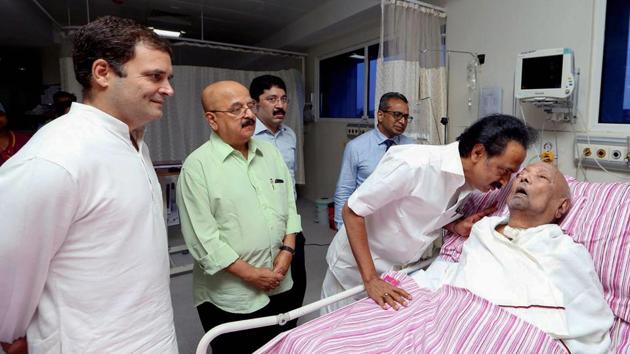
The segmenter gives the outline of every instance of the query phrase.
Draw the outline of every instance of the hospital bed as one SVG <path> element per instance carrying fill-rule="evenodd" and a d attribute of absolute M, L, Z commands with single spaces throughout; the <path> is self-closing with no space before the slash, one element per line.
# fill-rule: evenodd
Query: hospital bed
<path fill-rule="evenodd" d="M 414 295 L 415 312 L 403 311 L 397 314 L 393 311 L 382 311 L 369 299 L 365 299 L 304 324 L 293 330 L 282 333 L 260 349 L 260 353 L 367 352 L 518 352 L 568 352 L 563 345 L 541 331 L 464 289 L 446 286 L 435 292 L 417 288 L 417 284 L 402 273 L 393 273 L 386 276 L 393 278 Z M 612 353 L 630 353 L 630 183 L 599 183 L 583 182 L 567 177 L 573 198 L 573 207 L 561 223 L 561 227 L 578 242 L 584 245 L 592 256 L 595 267 L 604 288 L 605 297 L 615 316 L 614 324 L 610 331 Z M 355 295 L 363 290 L 361 286 L 278 316 L 228 323 L 215 327 L 201 339 L 196 353 L 206 353 L 209 342 L 220 334 L 257 327 L 284 323 L 346 297 Z M 509 187 L 485 194 L 473 194 L 463 207 L 466 216 L 496 203 L 498 216 L 507 214 L 506 200 Z M 439 257 L 441 261 L 457 262 L 465 239 L 452 234 L 446 234 Z M 419 335 L 410 336 L 412 332 Z M 446 303 L 450 306 L 439 306 Z"/>

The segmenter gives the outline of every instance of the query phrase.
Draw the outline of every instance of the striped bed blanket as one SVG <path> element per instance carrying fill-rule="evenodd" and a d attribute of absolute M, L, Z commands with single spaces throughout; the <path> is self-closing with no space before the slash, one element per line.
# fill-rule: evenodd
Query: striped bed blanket
<path fill-rule="evenodd" d="M 398 311 L 383 310 L 370 299 L 366 298 L 279 335 L 255 353 L 464 353 L 468 352 L 483 353 L 567 353 L 565 347 L 540 330 L 489 302 L 464 289 L 444 285 L 436 291 L 420 288 L 413 279 L 401 273 L 389 273 L 400 282 L 399 286 L 408 291 L 414 297 L 407 307 Z"/>

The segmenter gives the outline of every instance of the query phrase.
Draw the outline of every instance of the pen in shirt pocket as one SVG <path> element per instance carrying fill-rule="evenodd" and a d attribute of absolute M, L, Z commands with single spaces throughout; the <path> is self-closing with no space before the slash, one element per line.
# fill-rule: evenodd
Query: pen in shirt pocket
<path fill-rule="evenodd" d="M 275 184 L 279 183 L 283 183 L 285 182 L 281 179 L 279 179 L 275 178 L 277 179 L 270 178 L 270 182 L 273 190 L 274 189 L 275 191 Z"/>

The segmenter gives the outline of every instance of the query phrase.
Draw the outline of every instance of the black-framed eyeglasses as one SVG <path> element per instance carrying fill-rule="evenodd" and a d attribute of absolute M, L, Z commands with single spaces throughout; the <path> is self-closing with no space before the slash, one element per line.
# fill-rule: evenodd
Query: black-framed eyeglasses
<path fill-rule="evenodd" d="M 404 118 L 405 119 L 409 122 L 413 120 L 414 118 L 408 114 L 403 113 L 398 111 L 394 111 L 384 110 L 382 112 L 391 114 L 395 121 L 398 121 Z"/>
<path fill-rule="evenodd" d="M 218 113 L 227 113 L 236 117 L 239 118 L 245 115 L 245 114 L 248 109 L 250 109 L 253 113 L 256 107 L 256 103 L 254 100 L 247 102 L 244 106 L 236 107 L 229 110 L 211 110 L 207 112 Z"/>
<path fill-rule="evenodd" d="M 289 101 L 288 97 L 286 96 L 279 97 L 274 95 L 264 98 L 264 100 L 273 105 L 277 104 L 279 100 L 282 104 L 287 104 Z"/>

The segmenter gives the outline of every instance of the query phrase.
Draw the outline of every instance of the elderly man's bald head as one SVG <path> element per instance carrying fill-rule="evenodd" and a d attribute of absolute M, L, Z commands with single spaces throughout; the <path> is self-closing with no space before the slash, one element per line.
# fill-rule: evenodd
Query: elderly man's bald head
<path fill-rule="evenodd" d="M 538 162 L 528 166 L 517 175 L 514 181 L 511 192 L 508 198 L 508 206 L 510 210 L 510 224 L 517 222 L 520 227 L 533 227 L 545 224 L 559 222 L 571 207 L 571 199 L 570 190 L 565 178 L 557 168 L 548 163 Z"/>
<path fill-rule="evenodd" d="M 255 106 L 255 101 L 250 97 L 248 88 L 235 81 L 219 81 L 207 86 L 202 92 L 201 100 L 207 121 L 216 134 L 226 143 L 245 155 L 247 150 L 247 144 L 254 132 L 255 126 L 255 116 L 252 110 Z"/>
<path fill-rule="evenodd" d="M 248 92 L 246 87 L 235 81 L 225 80 L 227 81 L 220 81 L 210 84 L 202 91 L 201 100 L 204 112 L 215 110 L 226 110 L 226 107 L 222 107 L 221 104 L 229 100 L 232 96 L 240 91 L 244 90 Z"/>
<path fill-rule="evenodd" d="M 571 199 L 571 194 L 569 186 L 563 174 L 554 166 L 548 163 L 540 162 L 540 163 L 545 165 L 550 166 L 555 173 L 555 183 L 557 187 L 556 191 L 560 197 L 564 198 Z"/>

